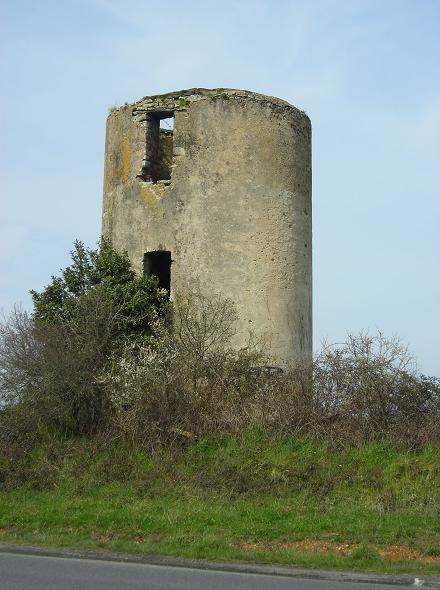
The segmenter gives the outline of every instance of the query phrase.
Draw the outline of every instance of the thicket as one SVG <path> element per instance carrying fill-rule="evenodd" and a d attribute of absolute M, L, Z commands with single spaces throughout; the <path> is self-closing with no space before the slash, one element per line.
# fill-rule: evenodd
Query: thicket
<path fill-rule="evenodd" d="M 242 434 L 250 427 L 258 427 L 273 437 L 295 437 L 319 439 L 342 446 L 359 445 L 373 441 L 390 442 L 410 447 L 431 443 L 440 444 L 440 380 L 418 374 L 408 350 L 395 338 L 386 338 L 382 333 L 350 335 L 342 345 L 324 345 L 311 366 L 293 366 L 281 372 L 270 370 L 264 347 L 252 345 L 237 351 L 230 346 L 236 319 L 234 303 L 220 298 L 207 299 L 197 292 L 176 298 L 171 309 L 166 292 L 159 289 L 156 278 L 135 276 L 127 255 L 116 252 L 105 240 L 96 251 L 75 242 L 71 264 L 40 293 L 33 291 L 34 311 L 31 315 L 17 308 L 0 325 L 0 482 L 12 479 L 10 473 L 23 474 L 36 448 L 49 442 L 88 436 L 110 446 L 121 442 L 151 450 L 161 447 L 179 447 L 202 438 Z"/>

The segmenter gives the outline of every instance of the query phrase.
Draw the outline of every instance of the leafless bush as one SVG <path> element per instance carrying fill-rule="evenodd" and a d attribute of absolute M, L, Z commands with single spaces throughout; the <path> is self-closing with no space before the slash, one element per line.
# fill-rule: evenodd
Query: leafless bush
<path fill-rule="evenodd" d="M 249 376 L 259 353 L 250 350 L 236 352 L 226 346 L 232 334 L 235 320 L 235 309 L 228 300 L 209 300 L 198 294 L 176 300 L 173 318 L 173 329 L 169 330 L 159 318 L 154 328 L 156 337 L 150 345 L 142 347 L 127 346 L 122 355 L 113 359 L 111 370 L 103 373 L 100 378 L 105 387 L 113 409 L 112 426 L 128 437 L 153 446 L 164 442 L 191 439 L 201 434 L 211 434 L 233 430 L 232 422 L 238 417 L 230 414 L 231 399 L 238 398 L 251 383 Z"/>
<path fill-rule="evenodd" d="M 412 443 L 439 440 L 439 429 L 436 434 L 432 422 L 433 416 L 438 416 L 440 408 L 440 384 L 438 380 L 417 375 L 415 361 L 398 338 L 387 338 L 379 331 L 375 336 L 364 333 L 348 336 L 344 344 L 334 345 L 324 344 L 314 363 L 314 393 L 319 406 L 323 412 L 323 434 L 351 441 L 365 442 L 371 440 L 385 439 L 405 443 Z"/>
<path fill-rule="evenodd" d="M 230 346 L 236 318 L 233 303 L 220 299 L 207 299 L 198 294 L 176 300 L 172 328 L 159 316 L 149 320 L 154 335 L 148 343 L 131 342 L 115 349 L 111 344 L 121 311 L 98 293 L 86 299 L 68 325 L 46 326 L 36 325 L 26 313 L 16 309 L 0 326 L 0 445 L 6 445 L 45 436 L 101 433 L 112 438 L 120 438 L 152 448 L 164 444 L 181 444 L 199 437 L 242 433 L 249 425 L 258 425 L 276 435 L 317 437 L 343 444 L 361 444 L 373 440 L 385 440 L 412 445 L 440 442 L 440 384 L 438 380 L 417 375 L 414 361 L 398 339 L 366 334 L 352 335 L 341 345 L 324 345 L 312 367 L 302 366 L 275 372 L 267 369 L 268 360 L 258 346 L 250 344 L 240 351 Z"/>
<path fill-rule="evenodd" d="M 236 314 L 233 303 L 220 298 L 208 299 L 199 294 L 177 299 L 174 307 L 173 330 L 168 331 L 160 321 L 156 326 L 156 338 L 150 346 L 139 348 L 128 347 L 122 355 L 114 359 L 111 371 L 104 372 L 101 378 L 113 407 L 112 427 L 125 436 L 153 446 L 164 443 L 190 440 L 197 437 L 241 432 L 251 424 L 258 424 L 280 433 L 306 434 L 314 418 L 310 412 L 314 407 L 311 389 L 310 368 L 276 373 L 264 369 L 268 362 L 263 352 L 250 342 L 246 348 L 238 351 L 230 346 L 230 340 L 234 333 Z"/>
<path fill-rule="evenodd" d="M 279 435 L 319 437 L 342 444 L 361 444 L 373 440 L 385 440 L 412 445 L 439 441 L 440 384 L 437 380 L 417 375 L 414 360 L 397 338 L 386 338 L 381 332 L 373 336 L 364 333 L 349 336 L 344 344 L 337 346 L 324 345 L 312 367 L 295 367 L 278 373 L 265 370 L 267 360 L 261 350 L 251 347 L 238 351 L 228 346 L 228 339 L 233 333 L 234 314 L 226 311 L 226 302 L 219 301 L 201 309 L 205 302 L 198 298 L 176 307 L 175 323 L 178 328 L 174 332 L 162 331 L 154 345 L 137 351 L 127 350 L 113 365 L 112 371 L 103 377 L 114 411 L 115 428 L 144 443 L 152 445 L 204 436 L 241 432 L 251 424 L 257 424 Z M 197 301 L 198 310 L 190 308 Z"/>
<path fill-rule="evenodd" d="M 17 415 L 17 408 L 21 408 L 21 414 L 27 413 L 28 421 L 33 417 L 36 429 L 38 424 L 44 424 L 47 429 L 67 435 L 94 432 L 106 417 L 106 402 L 101 386 L 96 379 L 96 373 L 107 363 L 115 325 L 119 320 L 119 311 L 107 299 L 97 292 L 79 302 L 76 312 L 67 322 L 52 324 L 36 323 L 30 315 L 18 308 L 7 318 L 0 323 L 0 404 L 3 409 L 14 407 L 7 415 Z"/>
<path fill-rule="evenodd" d="M 223 351 L 228 345 L 231 338 L 235 333 L 235 323 L 237 319 L 237 314 L 235 306 L 231 300 L 216 296 L 209 298 L 197 291 L 183 295 L 177 296 L 174 303 L 174 333 L 176 337 L 176 343 L 180 349 L 195 359 L 204 360 L 210 355 Z"/>
<path fill-rule="evenodd" d="M 2 317 L 0 324 L 0 406 L 6 406 L 18 402 L 39 377 L 36 368 L 41 351 L 41 345 L 32 319 L 29 314 L 19 307 L 15 307 L 8 318 Z"/>

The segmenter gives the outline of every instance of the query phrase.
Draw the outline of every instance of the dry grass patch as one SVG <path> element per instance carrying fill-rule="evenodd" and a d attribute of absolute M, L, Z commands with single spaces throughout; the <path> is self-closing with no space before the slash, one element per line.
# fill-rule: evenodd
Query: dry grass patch
<path fill-rule="evenodd" d="M 355 553 L 363 549 L 363 545 L 355 543 L 350 543 L 346 542 L 340 543 L 317 539 L 303 539 L 294 541 L 252 542 L 247 542 L 234 545 L 238 549 L 251 552 L 262 552 L 266 553 L 279 552 L 309 552 L 321 554 L 331 554 L 349 557 Z M 415 548 L 410 548 L 399 545 L 369 545 L 368 549 L 382 559 L 390 561 L 422 561 L 434 563 L 440 563 L 440 547 L 438 555 L 428 555 L 419 549 Z"/>

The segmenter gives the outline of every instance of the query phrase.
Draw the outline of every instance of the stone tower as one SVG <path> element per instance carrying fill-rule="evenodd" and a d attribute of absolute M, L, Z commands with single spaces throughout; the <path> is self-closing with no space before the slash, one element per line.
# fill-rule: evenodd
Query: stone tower
<path fill-rule="evenodd" d="M 108 236 L 116 249 L 127 250 L 136 271 L 158 275 L 161 285 L 169 290 L 171 295 L 195 285 L 206 294 L 220 294 L 235 301 L 239 317 L 235 346 L 245 345 L 250 332 L 262 339 L 275 364 L 284 365 L 299 360 L 310 360 L 312 351 L 312 229 L 311 190 L 311 122 L 306 114 L 284 101 L 248 91 L 225 89 L 192 89 L 156 96 L 151 96 L 113 110 L 107 119 L 103 213 L 103 235 Z"/>

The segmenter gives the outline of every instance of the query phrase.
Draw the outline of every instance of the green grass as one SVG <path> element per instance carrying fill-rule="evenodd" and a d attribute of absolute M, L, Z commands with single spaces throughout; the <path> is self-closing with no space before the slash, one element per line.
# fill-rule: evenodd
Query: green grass
<path fill-rule="evenodd" d="M 99 447 L 95 441 L 80 440 L 52 443 L 36 450 L 14 466 L 0 461 L 0 475 L 3 486 L 0 496 L 0 541 L 66 547 L 95 549 L 223 560 L 237 560 L 314 567 L 431 574 L 440 574 L 440 452 L 434 446 L 415 451 L 374 444 L 361 448 L 339 450 L 318 442 L 288 439 L 272 440 L 256 429 L 251 429 L 241 437 L 199 441 L 180 452 L 163 451 L 151 454 L 127 446 Z"/>

